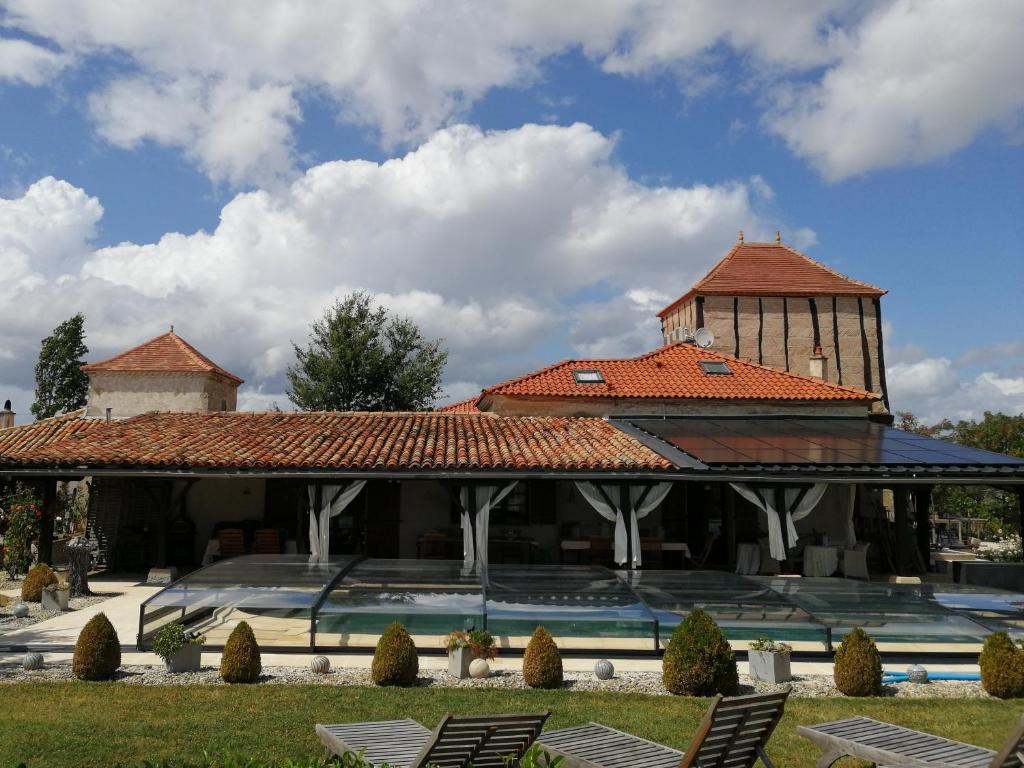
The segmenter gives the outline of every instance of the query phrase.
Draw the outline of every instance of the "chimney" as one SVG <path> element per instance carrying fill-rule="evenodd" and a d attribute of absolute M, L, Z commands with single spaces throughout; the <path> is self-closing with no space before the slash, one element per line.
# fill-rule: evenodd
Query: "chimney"
<path fill-rule="evenodd" d="M 824 355 L 820 346 L 816 346 L 810 359 L 809 364 L 809 375 L 823 380 L 827 380 L 827 359 Z"/>
<path fill-rule="evenodd" d="M 14 426 L 14 419 L 16 414 L 12 411 L 11 400 L 5 400 L 3 411 L 0 411 L 0 429 L 6 429 Z"/>

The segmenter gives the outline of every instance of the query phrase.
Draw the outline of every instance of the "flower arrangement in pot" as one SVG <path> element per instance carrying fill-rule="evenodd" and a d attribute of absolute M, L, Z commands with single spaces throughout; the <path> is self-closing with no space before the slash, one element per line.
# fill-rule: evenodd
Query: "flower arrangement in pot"
<path fill-rule="evenodd" d="M 42 590 L 41 599 L 41 606 L 45 610 L 67 611 L 69 607 L 70 588 L 67 582 L 62 581 L 48 585 Z"/>
<path fill-rule="evenodd" d="M 750 676 L 767 683 L 778 684 L 791 680 L 791 655 L 792 649 L 790 645 L 762 637 L 751 641 L 748 654 Z"/>
<path fill-rule="evenodd" d="M 202 646 L 206 638 L 200 634 L 188 632 L 179 624 L 173 622 L 163 626 L 155 635 L 153 641 L 153 651 L 164 660 L 167 671 L 171 673 L 195 672 L 200 671 Z"/>
<path fill-rule="evenodd" d="M 467 631 L 455 631 L 449 634 L 445 642 L 449 657 L 448 672 L 454 677 L 461 679 L 469 677 L 469 667 L 473 660 L 478 659 L 492 660 L 497 654 L 497 648 L 493 636 L 486 630 L 471 629 Z"/>

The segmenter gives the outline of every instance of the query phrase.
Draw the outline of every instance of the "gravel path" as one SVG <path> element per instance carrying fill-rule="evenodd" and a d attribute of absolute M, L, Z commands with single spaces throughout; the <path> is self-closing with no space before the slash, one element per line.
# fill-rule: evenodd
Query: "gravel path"
<path fill-rule="evenodd" d="M 567 672 L 563 688 L 584 691 L 609 691 L 655 695 L 669 695 L 661 682 L 661 674 L 654 672 L 632 672 L 620 674 L 608 681 L 599 681 L 591 673 Z M 327 675 L 317 675 L 303 667 L 275 667 L 268 670 L 259 683 L 268 685 L 289 684 L 348 685 L 371 686 L 369 669 L 338 668 Z M 198 673 L 168 674 L 160 666 L 125 666 L 119 671 L 117 681 L 131 685 L 188 685 L 197 684 L 224 685 L 215 667 L 205 667 Z M 883 687 L 885 696 L 919 698 L 988 698 L 979 683 L 964 681 L 937 681 L 925 684 L 900 683 Z M 497 672 L 485 680 L 455 680 L 441 670 L 423 670 L 417 681 L 417 687 L 444 687 L 517 689 L 526 687 L 521 673 Z M 30 681 L 65 681 L 74 679 L 69 664 L 56 664 L 39 671 L 27 672 L 15 665 L 0 666 L 0 684 Z M 792 695 L 798 697 L 840 697 L 829 676 L 814 675 L 794 678 Z M 746 675 L 740 675 L 741 692 L 768 691 L 781 688 L 754 681 Z"/>
<path fill-rule="evenodd" d="M 12 613 L 13 605 L 20 600 L 14 599 L 11 604 L 0 608 L 0 637 L 5 633 L 27 627 L 61 614 L 61 611 L 43 610 L 41 603 L 26 603 L 29 607 L 29 615 L 22 619 L 15 618 Z M 90 596 L 69 599 L 69 611 L 78 610 L 110 599 L 118 596 L 122 593 L 97 593 Z"/>

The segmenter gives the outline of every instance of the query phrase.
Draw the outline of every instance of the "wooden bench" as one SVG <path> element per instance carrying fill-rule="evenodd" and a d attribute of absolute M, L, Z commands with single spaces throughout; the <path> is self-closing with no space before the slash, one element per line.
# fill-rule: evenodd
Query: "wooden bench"
<path fill-rule="evenodd" d="M 1018 724 L 1000 751 L 994 751 L 860 716 L 811 726 L 798 726 L 797 732 L 820 747 L 823 751 L 816 768 L 827 768 L 846 755 L 871 761 L 879 766 L 925 768 L 1020 768 L 1024 763 L 1024 717 Z"/>
<path fill-rule="evenodd" d="M 714 699 L 689 747 L 683 752 L 595 723 L 544 733 L 540 739 L 541 748 L 566 758 L 565 768 L 705 768 L 724 766 L 731 768 L 751 768 L 759 758 L 767 768 L 774 768 L 764 748 L 782 715 L 789 689 L 783 692 Z"/>
<path fill-rule="evenodd" d="M 550 714 L 545 712 L 537 714 L 523 714 L 480 716 L 459 716 L 448 713 L 432 732 L 414 720 L 405 720 L 327 725 L 316 724 L 316 733 L 326 748 L 328 756 L 348 752 L 363 752 L 363 759 L 374 765 L 387 764 L 404 768 L 422 768 L 428 765 L 444 768 L 462 768 L 470 764 L 477 768 L 505 768 L 518 765 L 518 759 L 533 744 Z"/>

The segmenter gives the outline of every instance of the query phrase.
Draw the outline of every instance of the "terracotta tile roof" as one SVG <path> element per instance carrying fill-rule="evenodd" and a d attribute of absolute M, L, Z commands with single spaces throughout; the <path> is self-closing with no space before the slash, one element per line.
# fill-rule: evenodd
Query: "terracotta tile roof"
<path fill-rule="evenodd" d="M 127 351 L 105 360 L 83 366 L 85 372 L 100 371 L 151 372 L 184 372 L 217 373 L 239 384 L 244 383 L 242 379 L 224 369 L 213 362 L 171 330 Z"/>
<path fill-rule="evenodd" d="M 51 444 L 21 457 L 23 465 L 46 466 L 276 470 L 498 470 L 659 471 L 673 468 L 667 460 L 604 420 L 595 418 L 535 417 L 503 417 L 492 414 L 396 413 L 151 413 L 108 424 L 80 438 Z"/>
<path fill-rule="evenodd" d="M 875 297 L 884 295 L 886 290 L 850 278 L 831 269 L 790 247 L 780 243 L 741 243 L 736 244 L 727 255 L 685 294 L 659 312 L 658 316 L 663 317 L 682 303 L 696 295 L 761 296 L 826 296 L 841 295 Z"/>
<path fill-rule="evenodd" d="M 532 373 L 485 389 L 483 397 L 496 394 L 514 396 L 652 398 L 719 400 L 795 401 L 877 400 L 880 396 L 861 390 L 829 383 L 818 379 L 785 372 L 684 343 L 674 343 L 637 358 L 597 360 L 566 360 Z M 598 370 L 605 383 L 578 383 L 572 372 L 577 370 Z M 700 361 L 725 362 L 732 371 L 731 375 L 711 374 L 704 371 Z"/>
<path fill-rule="evenodd" d="M 457 413 L 481 413 L 477 405 L 481 396 L 477 395 L 472 397 L 434 409 L 438 412 Z"/>
<path fill-rule="evenodd" d="M 102 420 L 83 418 L 84 408 L 66 414 L 11 428 L 0 430 L 0 461 L 16 461 L 34 451 L 52 444 L 84 435 L 105 424 Z"/>

